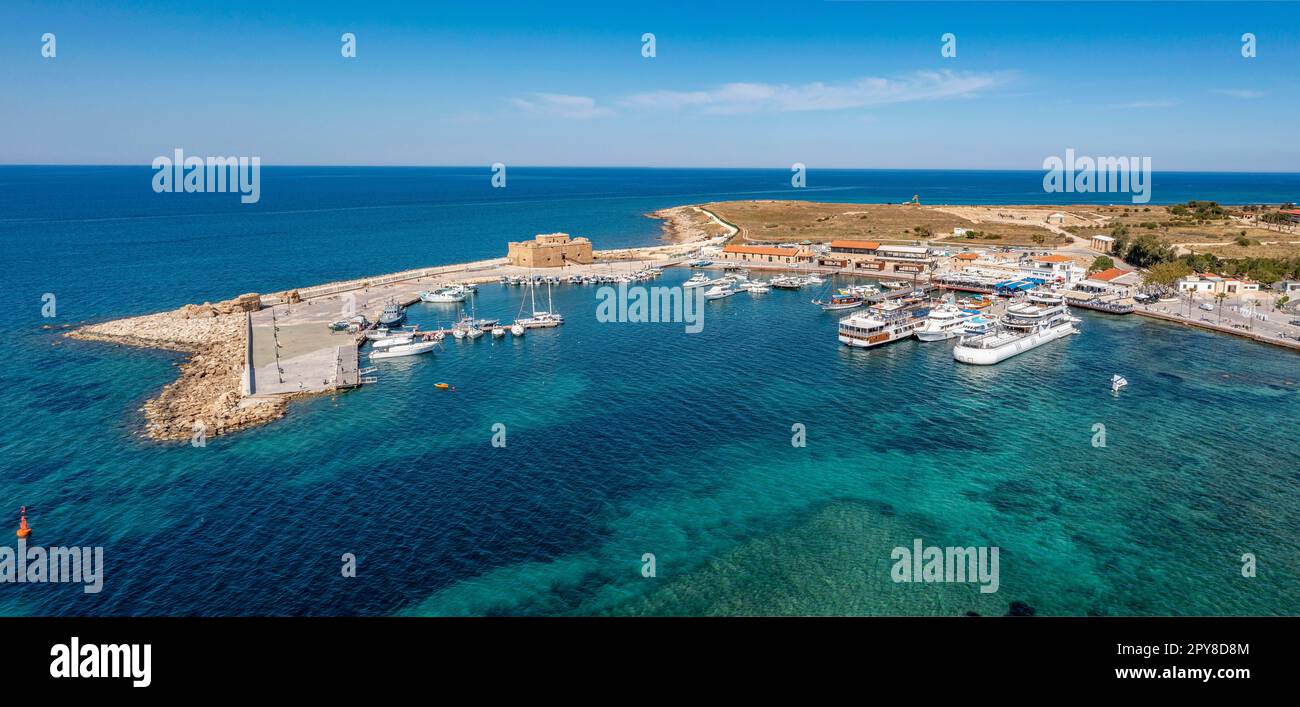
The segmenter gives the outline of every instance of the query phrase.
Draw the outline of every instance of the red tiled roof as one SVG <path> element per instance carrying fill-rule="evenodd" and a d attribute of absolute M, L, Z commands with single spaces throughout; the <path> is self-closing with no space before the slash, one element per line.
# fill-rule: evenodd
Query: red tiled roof
<path fill-rule="evenodd" d="M 871 250 L 875 250 L 880 247 L 880 243 L 875 242 L 852 240 L 833 240 L 830 245 L 832 249 L 839 248 L 850 248 Z"/>
<path fill-rule="evenodd" d="M 757 246 L 749 246 L 729 245 L 724 247 L 724 252 L 731 253 L 783 256 L 793 256 L 797 254 L 797 249 L 788 248 Z"/>
<path fill-rule="evenodd" d="M 1089 276 L 1089 279 L 1108 282 L 1133 271 L 1124 270 L 1119 268 L 1110 268 L 1105 270 L 1097 272 Z"/>

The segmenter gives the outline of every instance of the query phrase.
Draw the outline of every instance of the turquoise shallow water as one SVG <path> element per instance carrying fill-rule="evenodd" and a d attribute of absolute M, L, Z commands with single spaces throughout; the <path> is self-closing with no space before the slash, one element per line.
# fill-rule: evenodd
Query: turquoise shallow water
<path fill-rule="evenodd" d="M 597 323 L 595 288 L 560 286 L 554 296 L 567 325 L 514 340 L 455 343 L 431 358 L 380 363 L 380 383 L 348 394 L 295 402 L 284 420 L 195 448 L 143 441 L 137 407 L 173 377 L 178 355 L 72 342 L 39 329 L 39 292 L 57 291 L 68 321 L 157 309 L 263 287 L 232 264 L 240 247 L 216 237 L 204 247 L 140 242 L 152 229 L 135 218 L 113 221 L 6 221 L 0 236 L 26 266 L 14 276 L 3 377 L 0 504 L 30 505 L 39 542 L 105 546 L 105 591 L 93 596 L 63 585 L 0 585 L 0 614 L 919 614 L 1004 613 L 1010 601 L 1025 601 L 1045 614 L 1293 614 L 1300 605 L 1300 448 L 1293 421 L 1300 418 L 1300 359 L 1279 349 L 1147 320 L 1081 313 L 1083 333 L 990 368 L 956 366 L 945 344 L 902 342 L 872 351 L 848 351 L 834 341 L 834 318 L 809 305 L 807 292 L 743 295 L 707 305 L 704 332 L 687 335 L 681 325 Z M 983 596 L 970 585 L 908 585 L 889 582 L 890 550 L 917 537 L 936 545 L 997 545 L 1001 550 L 1001 589 Z M 579 217 L 616 233 L 659 200 L 687 202 L 676 188 L 661 196 L 568 202 Z M 494 230 L 525 230 L 527 221 L 482 219 L 465 228 L 483 235 L 454 246 L 479 257 L 496 253 Z M 477 303 L 480 316 L 514 317 L 523 292 L 486 285 Z M 297 244 L 298 260 L 275 265 L 299 283 L 327 279 L 288 272 L 336 259 Z M 367 218 L 345 210 L 330 214 L 339 244 Z M 431 304 L 410 310 L 416 322 L 446 321 L 452 314 Z M 340 577 L 340 556 L 349 551 L 360 559 L 357 578 Z M 1259 557 L 1258 577 L 1242 578 L 1239 557 L 1248 551 Z M 411 216 L 410 233 L 439 232 L 439 221 Z M 200 229 L 217 233 L 224 216 L 190 216 Z M 1114 371 L 1132 382 L 1118 398 L 1106 388 Z M 657 577 L 641 576 L 642 554 L 655 553 Z M 807 427 L 807 447 L 789 445 L 795 422 Z M 1107 425 L 1107 447 L 1091 446 L 1095 423 Z M 490 445 L 495 423 L 506 425 L 507 447 Z"/>

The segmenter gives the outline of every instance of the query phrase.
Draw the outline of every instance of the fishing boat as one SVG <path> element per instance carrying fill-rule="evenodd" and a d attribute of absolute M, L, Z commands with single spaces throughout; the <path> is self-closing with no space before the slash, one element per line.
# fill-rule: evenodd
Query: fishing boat
<path fill-rule="evenodd" d="M 1123 377 L 1117 374 L 1113 374 L 1111 381 L 1111 392 L 1117 392 L 1128 385 L 1128 381 Z"/>
<path fill-rule="evenodd" d="M 713 280 L 703 273 L 698 273 L 687 280 L 682 284 L 683 289 L 687 289 L 709 285 L 713 283 Z"/>
<path fill-rule="evenodd" d="M 840 343 L 857 348 L 868 348 L 909 337 L 916 328 L 923 323 L 923 319 L 916 315 L 916 308 L 899 302 L 888 301 L 871 305 L 866 311 L 855 313 L 841 319 L 838 328 L 838 339 Z"/>
<path fill-rule="evenodd" d="M 706 300 L 714 300 L 729 297 L 737 292 L 725 284 L 711 286 L 703 295 Z"/>
<path fill-rule="evenodd" d="M 385 306 L 383 311 L 379 318 L 378 323 L 383 326 L 393 327 L 402 324 L 406 316 L 405 309 L 394 299 L 389 299 Z"/>
<path fill-rule="evenodd" d="M 1066 305 L 1059 301 L 1055 304 L 1041 302 L 1025 301 L 1008 305 L 1003 317 L 991 331 L 975 335 L 964 335 L 954 349 L 954 359 L 961 362 L 978 365 L 992 365 L 1016 355 L 1077 332 L 1073 319 L 1068 315 Z"/>
<path fill-rule="evenodd" d="M 427 353 L 433 350 L 438 344 L 433 341 L 421 341 L 395 346 L 372 352 L 369 357 L 372 360 L 377 360 L 415 355 Z"/>
<path fill-rule="evenodd" d="M 752 281 L 746 284 L 749 286 L 745 289 L 752 294 L 763 294 L 770 292 L 771 288 L 767 283 L 759 281 Z"/>
<path fill-rule="evenodd" d="M 966 323 L 978 316 L 977 312 L 962 309 L 953 302 L 949 301 L 931 309 L 924 324 L 915 329 L 914 334 L 918 340 L 929 342 L 945 340 L 962 336 L 965 332 Z"/>
<path fill-rule="evenodd" d="M 810 303 L 820 306 L 823 311 L 836 311 L 853 309 L 861 306 L 867 302 L 863 297 L 853 294 L 846 295 L 840 294 L 832 296 L 825 300 L 813 299 Z"/>
<path fill-rule="evenodd" d="M 886 288 L 893 290 L 899 290 L 909 288 L 912 286 L 907 282 L 889 281 L 882 281 L 881 285 Z"/>
<path fill-rule="evenodd" d="M 795 290 L 800 289 L 806 284 L 801 278 L 788 276 L 780 276 L 772 279 L 769 284 L 773 287 L 779 289 L 788 289 Z"/>

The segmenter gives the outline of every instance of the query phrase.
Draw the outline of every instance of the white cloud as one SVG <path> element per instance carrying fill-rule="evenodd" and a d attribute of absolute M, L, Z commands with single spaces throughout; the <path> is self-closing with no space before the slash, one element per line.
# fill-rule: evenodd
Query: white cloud
<path fill-rule="evenodd" d="M 764 111 L 790 112 L 851 109 L 884 104 L 969 97 L 1007 82 L 1014 76 L 1010 73 L 961 73 L 949 71 L 922 71 L 897 79 L 866 77 L 839 84 L 818 82 L 798 85 L 737 82 L 702 90 L 682 91 L 665 90 L 632 94 L 618 102 L 624 107 L 674 110 L 691 109 L 713 114 L 725 114 Z"/>
<path fill-rule="evenodd" d="M 1262 97 L 1266 94 L 1261 91 L 1245 89 L 1216 89 L 1212 92 L 1219 94 L 1236 98 L 1245 99 L 1250 99 Z"/>
<path fill-rule="evenodd" d="M 526 98 L 514 98 L 511 103 L 517 108 L 530 112 L 577 120 L 586 120 L 610 115 L 614 112 L 608 108 L 597 106 L 595 99 L 585 96 L 548 93 L 535 93 Z"/>

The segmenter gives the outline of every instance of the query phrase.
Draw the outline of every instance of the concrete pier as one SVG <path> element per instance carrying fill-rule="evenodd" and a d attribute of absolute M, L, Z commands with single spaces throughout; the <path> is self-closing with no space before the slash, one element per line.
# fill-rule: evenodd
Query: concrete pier
<path fill-rule="evenodd" d="M 664 267 L 678 263 L 678 258 L 662 259 L 601 259 L 591 264 L 532 270 L 508 265 L 503 259 L 412 271 L 296 290 L 302 301 L 289 303 L 282 295 L 263 297 L 263 309 L 250 315 L 250 350 L 244 375 L 247 394 L 255 397 L 327 392 L 361 385 L 359 349 L 361 335 L 329 330 L 330 323 L 360 314 L 375 323 L 390 299 L 404 306 L 419 302 L 419 293 L 456 283 L 495 283 L 503 276 L 555 275 L 562 276 L 630 273 L 651 266 Z M 665 255 L 673 255 L 672 246 L 664 247 Z"/>

